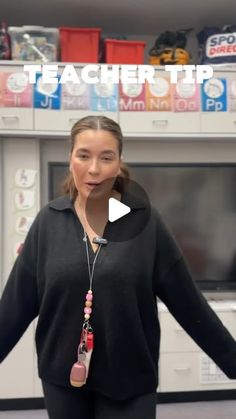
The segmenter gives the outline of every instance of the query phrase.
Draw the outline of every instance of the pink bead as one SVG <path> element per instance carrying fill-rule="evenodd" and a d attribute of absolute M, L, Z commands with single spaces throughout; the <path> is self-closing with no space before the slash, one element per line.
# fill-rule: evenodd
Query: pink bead
<path fill-rule="evenodd" d="M 91 314 L 92 310 L 90 307 L 85 307 L 84 309 L 84 313 L 89 314 Z"/>
<path fill-rule="evenodd" d="M 93 295 L 91 294 L 87 294 L 86 296 L 86 300 L 91 301 L 93 300 Z"/>

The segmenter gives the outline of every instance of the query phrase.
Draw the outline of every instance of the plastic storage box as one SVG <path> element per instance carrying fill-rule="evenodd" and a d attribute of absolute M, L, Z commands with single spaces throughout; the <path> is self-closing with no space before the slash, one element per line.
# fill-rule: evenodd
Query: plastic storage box
<path fill-rule="evenodd" d="M 58 29 L 54 28 L 49 28 L 38 26 L 24 26 L 20 27 L 9 27 L 8 31 L 10 35 L 11 42 L 11 46 L 12 60 L 27 61 L 50 62 L 58 60 L 58 40 L 59 36 Z"/>
<path fill-rule="evenodd" d="M 140 41 L 118 40 L 112 39 L 105 39 L 105 49 L 106 63 L 117 64 L 144 64 L 144 50 L 147 43 Z"/>
<path fill-rule="evenodd" d="M 98 62 L 99 54 L 99 45 L 101 29 L 99 28 L 81 28 L 63 27 L 59 27 L 60 35 L 61 61 L 66 62 L 96 63 Z"/>

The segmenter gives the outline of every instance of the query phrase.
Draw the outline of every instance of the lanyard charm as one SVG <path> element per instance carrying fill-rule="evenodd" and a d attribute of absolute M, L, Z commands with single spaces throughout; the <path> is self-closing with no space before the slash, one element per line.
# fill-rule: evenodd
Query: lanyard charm
<path fill-rule="evenodd" d="M 85 329 L 83 325 L 80 342 L 78 348 L 77 361 L 72 367 L 70 375 L 70 381 L 71 385 L 75 387 L 79 387 L 83 386 L 86 382 L 88 375 L 91 358 L 94 346 L 94 335 L 91 327 L 88 322 Z"/>
<path fill-rule="evenodd" d="M 92 289 L 92 284 L 95 264 L 100 250 L 103 243 L 99 243 L 99 247 L 93 262 L 92 271 L 90 269 L 90 265 L 88 248 L 87 239 L 87 235 L 85 232 L 85 239 L 87 256 L 89 279 L 90 277 L 90 287 L 86 295 L 86 298 L 84 310 L 84 321 L 77 353 L 77 362 L 74 363 L 71 369 L 70 376 L 70 384 L 75 387 L 79 387 L 83 386 L 86 382 L 88 376 L 91 358 L 94 347 L 94 336 L 92 327 L 89 322 L 92 311 L 93 294 Z"/>

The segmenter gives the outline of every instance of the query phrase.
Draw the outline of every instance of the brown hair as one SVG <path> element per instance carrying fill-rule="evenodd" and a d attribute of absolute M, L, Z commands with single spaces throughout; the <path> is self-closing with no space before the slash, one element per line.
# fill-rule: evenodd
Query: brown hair
<path fill-rule="evenodd" d="M 119 156 L 121 156 L 123 147 L 123 135 L 120 127 L 118 123 L 111 119 L 102 115 L 96 116 L 93 115 L 84 117 L 77 121 L 73 126 L 71 130 L 71 147 L 70 151 L 73 152 L 76 136 L 80 133 L 84 131 L 89 129 L 98 130 L 104 130 L 110 132 L 114 137 L 118 143 Z M 121 163 L 120 171 L 122 172 L 117 177 L 113 187 L 117 192 L 122 192 L 126 184 L 130 178 L 130 172 L 127 164 Z M 78 193 L 74 181 L 73 177 L 71 172 L 69 172 L 62 184 L 62 190 L 64 194 L 69 194 L 74 201 Z"/>

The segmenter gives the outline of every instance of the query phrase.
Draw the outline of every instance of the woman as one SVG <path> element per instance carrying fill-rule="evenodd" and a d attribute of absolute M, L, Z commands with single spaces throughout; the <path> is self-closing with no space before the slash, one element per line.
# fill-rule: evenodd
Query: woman
<path fill-rule="evenodd" d="M 151 208 L 149 219 L 139 234 L 131 234 L 129 240 L 122 239 L 124 230 L 138 231 L 144 213 L 149 214 L 146 201 L 136 197 L 129 192 L 128 181 L 121 180 L 124 172 L 121 159 L 122 149 L 122 134 L 118 124 L 104 116 L 88 116 L 78 121 L 72 128 L 71 137 L 70 174 L 65 186 L 67 194 L 51 202 L 39 212 L 27 236 L 22 252 L 15 263 L 2 296 L 0 307 L 0 362 L 4 359 L 22 335 L 31 321 L 39 314 L 36 333 L 39 375 L 42 380 L 46 406 L 50 419 L 155 419 L 156 388 L 158 384 L 158 363 L 160 335 L 156 304 L 156 295 L 162 300 L 176 319 L 195 341 L 219 366 L 231 378 L 236 378 L 236 346 L 235 342 L 194 284 L 178 247 L 155 209 Z M 107 207 L 110 196 L 128 205 L 132 209 L 129 214 L 113 223 L 108 221 Z"/>

